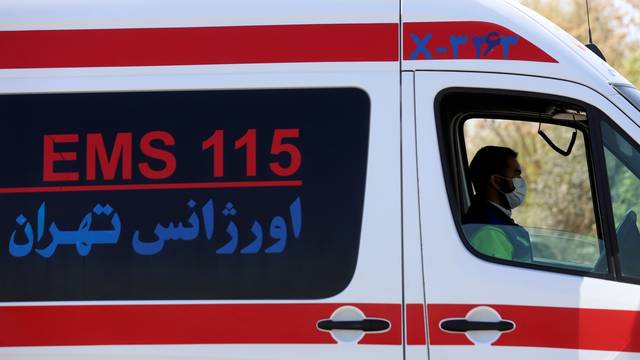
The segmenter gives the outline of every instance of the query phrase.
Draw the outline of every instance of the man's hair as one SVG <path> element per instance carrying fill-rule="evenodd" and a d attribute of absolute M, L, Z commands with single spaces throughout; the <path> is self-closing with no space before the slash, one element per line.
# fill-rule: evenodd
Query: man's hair
<path fill-rule="evenodd" d="M 471 162 L 469 170 L 469 175 L 477 194 L 482 194 L 484 193 L 489 182 L 490 176 L 497 174 L 498 175 L 503 175 L 506 168 L 508 159 L 517 157 L 518 153 L 511 149 L 506 147 L 490 146 L 485 146 L 478 151 Z"/>

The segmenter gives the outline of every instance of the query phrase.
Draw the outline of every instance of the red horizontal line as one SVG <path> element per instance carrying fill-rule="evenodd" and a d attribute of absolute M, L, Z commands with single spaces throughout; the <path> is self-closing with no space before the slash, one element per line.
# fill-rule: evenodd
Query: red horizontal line
<path fill-rule="evenodd" d="M 492 346 L 510 346 L 592 350 L 623 352 L 640 352 L 640 329 L 638 325 L 639 311 L 630 310 L 551 307 L 510 305 L 488 305 L 500 314 L 503 319 L 513 321 L 516 325 L 515 331 L 503 333 L 500 337 Z M 442 320 L 453 318 L 463 318 L 472 309 L 481 305 L 463 304 L 428 304 L 428 325 L 429 341 L 430 345 L 445 345 L 449 346 L 474 345 L 463 333 L 447 333 L 440 329 L 439 325 Z"/>
<path fill-rule="evenodd" d="M 498 24 L 479 21 L 456 21 L 454 22 L 416 22 L 404 23 L 403 27 L 404 39 L 403 60 L 410 60 L 413 53 L 419 49 L 413 36 L 423 37 L 428 34 L 432 36 L 429 42 L 425 45 L 424 52 L 419 52 L 417 60 L 427 60 L 425 53 L 429 52 L 433 60 L 475 59 L 482 60 L 512 60 L 557 63 L 558 61 L 537 46 L 513 31 Z M 478 57 L 476 46 L 471 40 L 471 36 L 485 36 L 492 33 L 500 34 L 497 36 L 517 36 L 518 41 L 509 47 L 508 57 L 505 59 L 501 46 Z M 457 47 L 455 58 L 451 41 L 452 34 L 468 36 L 466 40 Z M 448 50 L 440 54 L 437 48 Z"/>
<path fill-rule="evenodd" d="M 357 307 L 369 317 L 387 319 L 392 325 L 388 332 L 367 334 L 359 343 L 374 345 L 402 345 L 401 304 L 379 304 L 287 303 L 283 304 L 237 304 L 149 305 L 35 306 L 0 306 L 0 317 L 3 325 L 0 329 L 0 347 L 15 346 L 58 346 L 176 344 L 336 344 L 330 334 L 319 330 L 316 325 L 318 321 L 329 318 L 336 309 L 346 305 Z M 34 329 L 47 329 L 41 332 Z"/>
<path fill-rule="evenodd" d="M 0 69 L 17 68 L 100 67 L 121 66 L 149 66 L 307 62 L 378 61 L 398 61 L 398 23 L 373 23 L 369 24 L 319 24 L 168 28 L 54 30 L 0 31 L 0 49 L 7 49 L 0 58 Z"/>
<path fill-rule="evenodd" d="M 0 194 L 46 193 L 55 192 L 77 192 L 100 191 L 120 191 L 143 190 L 165 190 L 188 189 L 204 189 L 227 188 L 253 188 L 276 187 L 299 187 L 303 185 L 302 180 L 284 180 L 280 181 L 247 181 L 225 182 L 206 182 L 184 183 L 146 184 L 133 184 L 99 185 L 48 186 L 36 187 L 24 187 L 0 188 Z"/>

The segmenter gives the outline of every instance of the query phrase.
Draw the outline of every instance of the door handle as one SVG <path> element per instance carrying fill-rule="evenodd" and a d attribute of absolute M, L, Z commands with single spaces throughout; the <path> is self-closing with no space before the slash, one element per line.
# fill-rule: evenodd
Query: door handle
<path fill-rule="evenodd" d="M 357 330 L 365 332 L 379 332 L 388 330 L 390 327 L 390 322 L 383 319 L 365 318 L 365 319 L 353 321 L 336 321 L 328 319 L 322 320 L 317 323 L 317 327 L 322 330 L 328 331 L 337 330 Z"/>
<path fill-rule="evenodd" d="M 471 321 L 464 319 L 449 319 L 441 322 L 440 325 L 441 329 L 452 332 L 483 331 L 493 331 L 506 332 L 511 331 L 515 328 L 515 324 L 511 321 L 507 321 L 503 320 L 494 322 L 476 321 Z"/>

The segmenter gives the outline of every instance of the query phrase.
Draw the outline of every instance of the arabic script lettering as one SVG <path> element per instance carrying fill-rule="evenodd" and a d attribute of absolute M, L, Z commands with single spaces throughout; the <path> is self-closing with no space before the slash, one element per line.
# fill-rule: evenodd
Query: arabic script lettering
<path fill-rule="evenodd" d="M 262 252 L 269 254 L 276 254 L 285 252 L 289 238 L 299 239 L 302 231 L 302 203 L 299 195 L 288 206 L 284 213 L 275 215 L 268 221 L 253 220 L 249 230 L 253 237 L 249 243 L 241 248 L 240 230 L 234 220 L 240 214 L 232 201 L 228 201 L 216 212 L 215 200 L 211 198 L 199 205 L 195 200 L 189 200 L 186 205 L 191 212 L 186 223 L 176 221 L 160 222 L 155 225 L 152 236 L 148 239 L 142 235 L 140 230 L 135 230 L 130 238 L 134 253 L 147 256 L 161 253 L 167 241 L 195 241 L 199 239 L 214 243 L 218 241 L 224 243 L 216 248 L 215 253 L 220 255 L 241 254 L 256 254 Z M 22 213 L 17 216 L 15 222 L 17 226 L 10 236 L 9 243 L 9 253 L 16 258 L 24 257 L 33 252 L 45 258 L 51 258 L 60 246 L 75 246 L 77 253 L 82 256 L 88 256 L 94 247 L 119 244 L 122 233 L 122 223 L 119 215 L 110 204 L 97 204 L 84 215 L 76 229 L 60 229 L 54 221 L 47 222 L 46 203 L 42 202 L 36 213 L 35 232 L 31 221 Z M 97 217 L 106 217 L 110 224 L 110 229 L 95 229 L 94 223 Z M 215 229 L 219 223 L 224 224 L 224 239 L 214 239 Z M 50 236 L 45 236 L 45 228 Z"/>

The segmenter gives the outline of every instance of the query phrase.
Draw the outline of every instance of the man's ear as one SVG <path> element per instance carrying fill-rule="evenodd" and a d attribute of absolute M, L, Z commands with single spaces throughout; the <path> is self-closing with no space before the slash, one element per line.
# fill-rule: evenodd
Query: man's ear
<path fill-rule="evenodd" d="M 500 185 L 499 181 L 500 181 L 498 177 L 494 175 L 491 175 L 489 178 L 489 182 L 490 186 L 494 188 L 496 190 L 500 191 Z"/>

